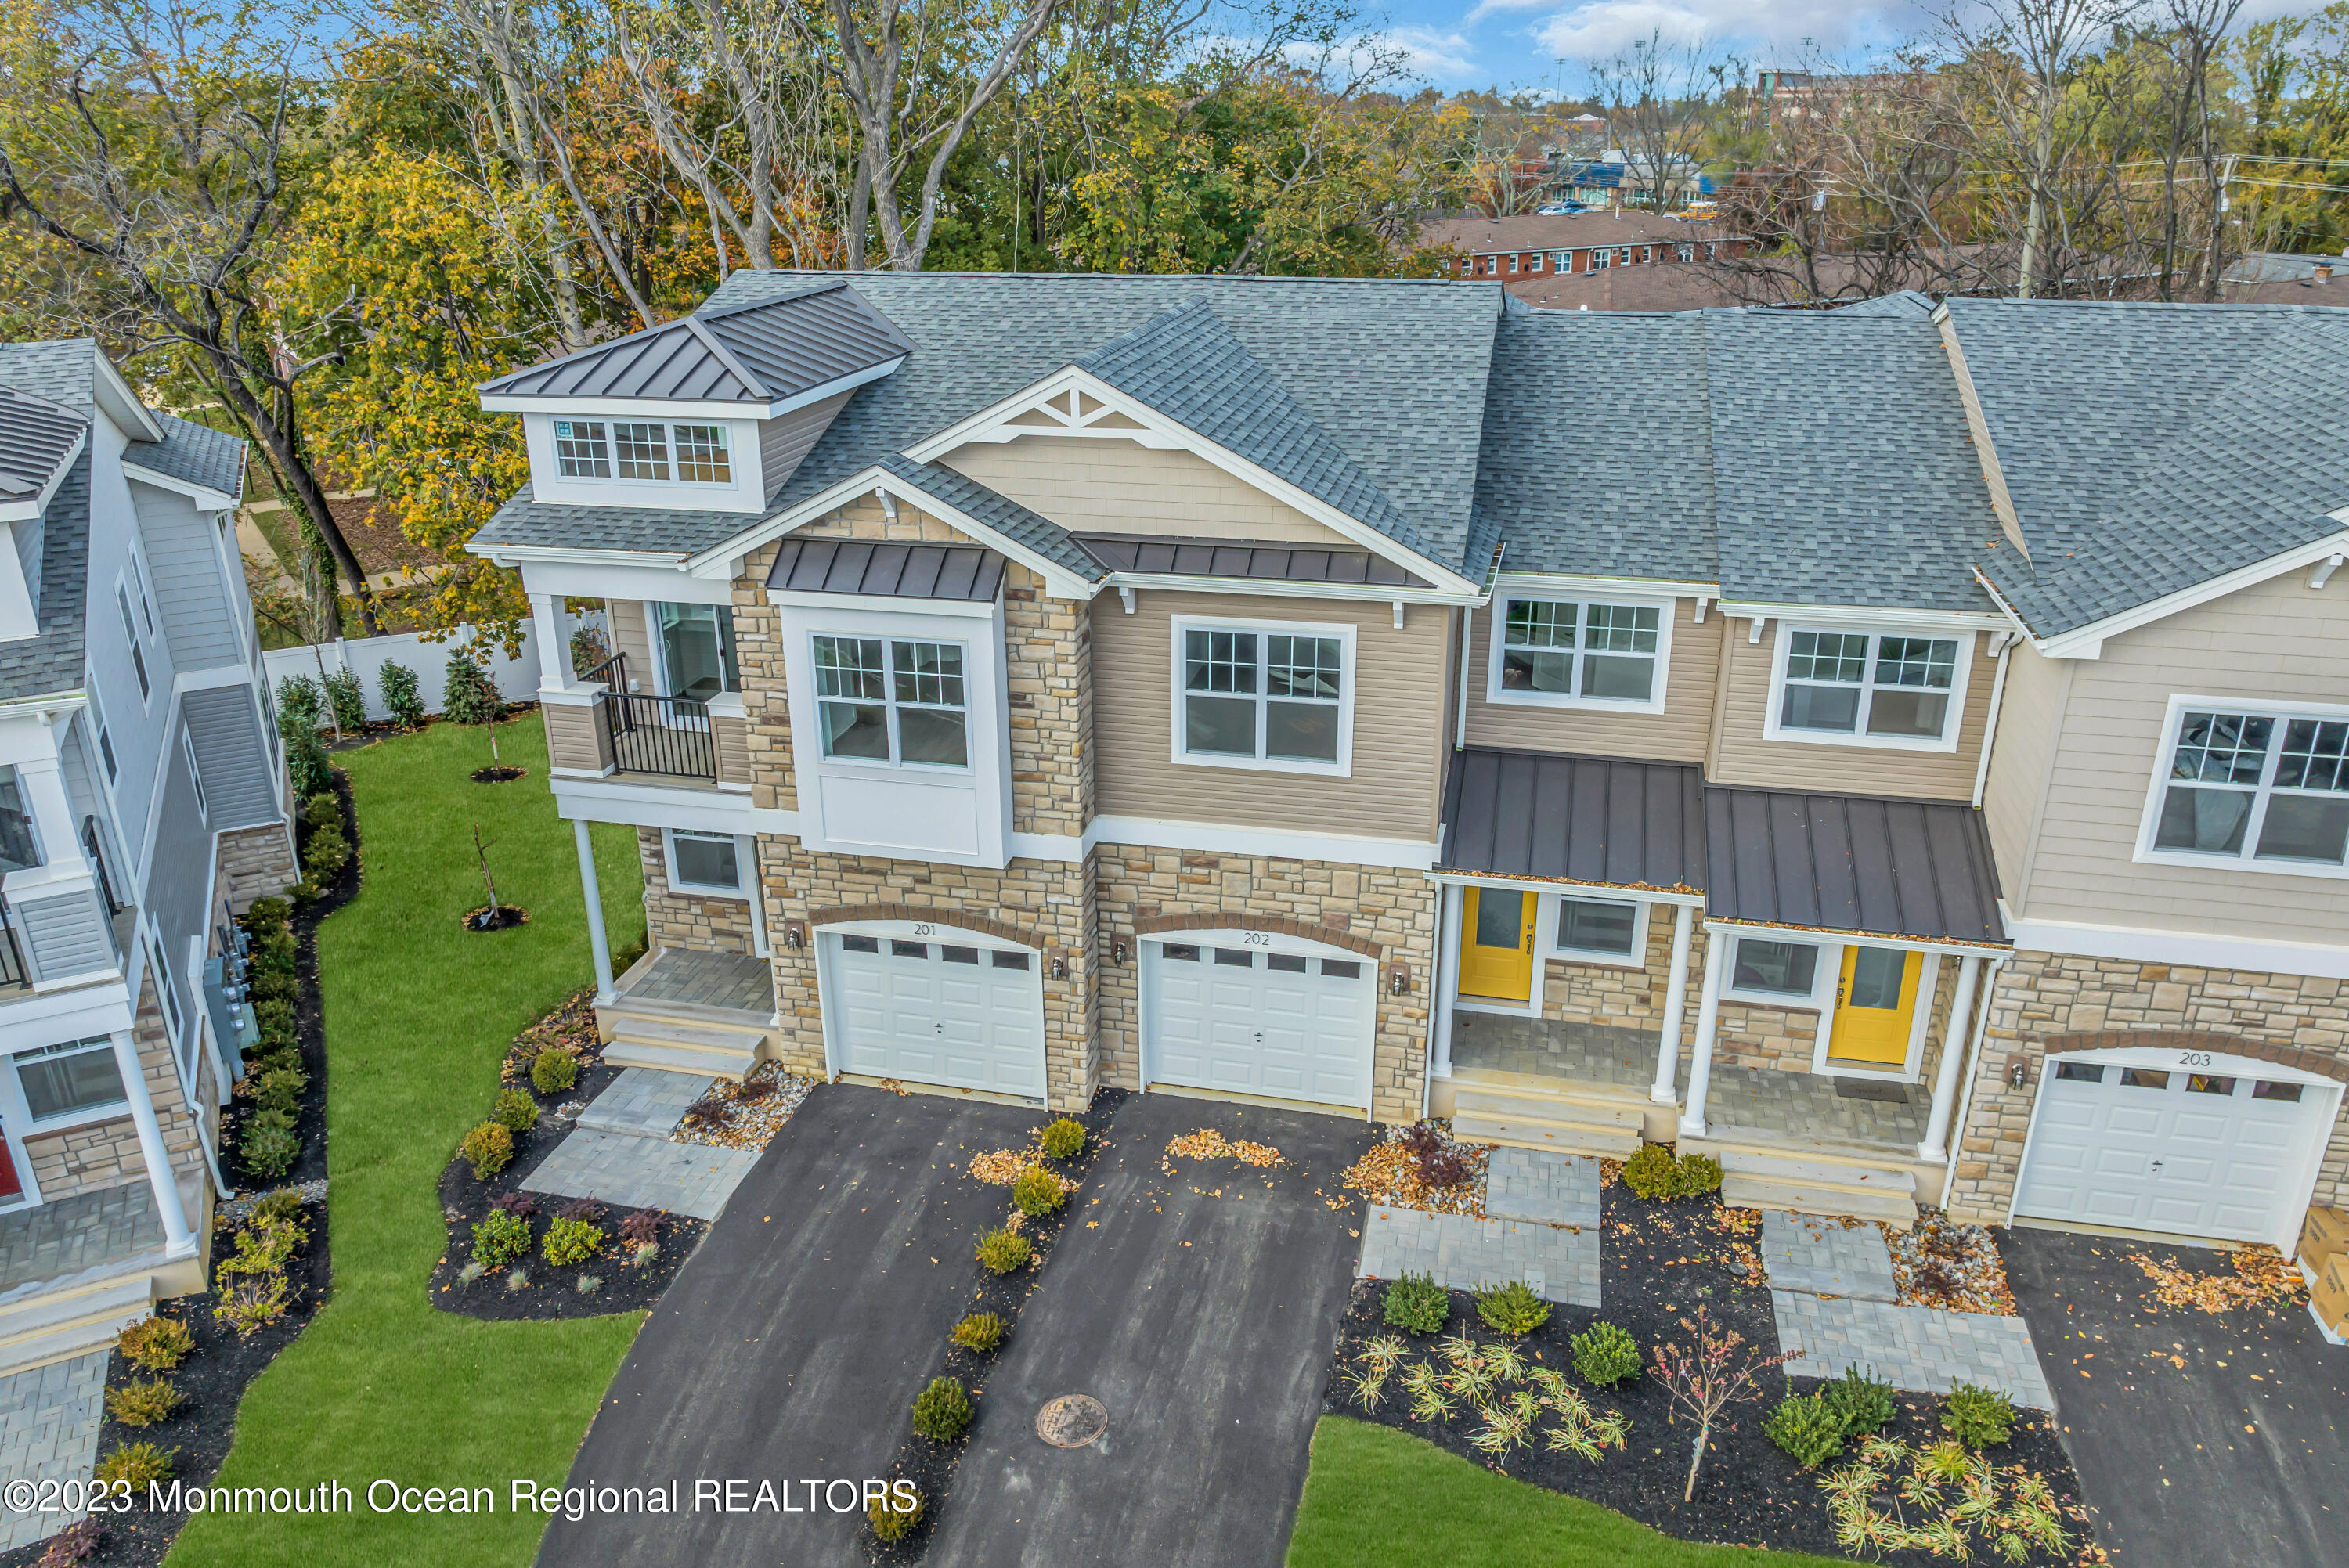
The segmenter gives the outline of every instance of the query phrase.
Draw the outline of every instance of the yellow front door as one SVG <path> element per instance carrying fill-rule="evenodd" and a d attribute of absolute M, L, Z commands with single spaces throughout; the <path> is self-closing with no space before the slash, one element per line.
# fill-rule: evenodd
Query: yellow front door
<path fill-rule="evenodd" d="M 1459 990 L 1466 995 L 1522 1002 L 1531 999 L 1536 898 L 1523 892 L 1471 886 L 1465 889 L 1462 912 L 1462 940 Z"/>
<path fill-rule="evenodd" d="M 1920 954 L 1902 950 L 1854 944 L 1845 946 L 1828 1050 L 1830 1060 L 1899 1069 L 1906 1066 L 1922 961 Z"/>

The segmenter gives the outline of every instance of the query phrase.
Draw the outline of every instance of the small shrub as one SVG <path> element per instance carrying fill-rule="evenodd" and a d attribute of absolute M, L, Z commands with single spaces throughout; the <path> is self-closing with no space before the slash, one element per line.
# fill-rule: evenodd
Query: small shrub
<path fill-rule="evenodd" d="M 285 1111 L 289 1114 L 298 1110 L 302 1096 L 309 1082 L 307 1074 L 296 1068 L 273 1068 L 254 1075 L 250 1087 L 254 1102 L 262 1108 Z"/>
<path fill-rule="evenodd" d="M 632 1247 L 654 1243 L 657 1238 L 660 1212 L 652 1210 L 638 1210 L 631 1212 L 622 1220 L 618 1228 L 621 1239 Z"/>
<path fill-rule="evenodd" d="M 550 1265 L 562 1266 L 583 1262 L 595 1255 L 603 1243 L 604 1233 L 598 1227 L 582 1219 L 556 1219 L 551 1223 L 543 1243 L 543 1255 Z"/>
<path fill-rule="evenodd" d="M 578 1293 L 584 1295 L 593 1295 L 601 1289 L 604 1282 L 600 1275 L 590 1274 L 582 1274 L 577 1278 L 575 1283 Z"/>
<path fill-rule="evenodd" d="M 1677 1162 L 1671 1149 L 1664 1144 L 1646 1144 L 1626 1160 L 1622 1173 L 1623 1182 L 1640 1198 L 1653 1201 L 1674 1197 L 1677 1181 Z"/>
<path fill-rule="evenodd" d="M 1918 1473 L 1936 1482 L 1950 1484 L 1964 1480 L 1971 1474 L 1976 1461 L 1961 1444 L 1952 1439 L 1921 1446 L 1916 1452 L 1914 1462 Z"/>
<path fill-rule="evenodd" d="M 324 716 L 324 696 L 318 682 L 307 675 L 295 674 L 283 677 L 277 688 L 277 701 L 281 727 L 287 722 L 305 723 L 315 727 Z"/>
<path fill-rule="evenodd" d="M 472 1284 L 491 1273 L 488 1265 L 476 1259 L 467 1263 L 459 1272 L 458 1280 L 460 1284 Z"/>
<path fill-rule="evenodd" d="M 110 1418 L 127 1426 L 143 1428 L 166 1419 L 182 1400 L 171 1380 L 159 1378 L 136 1380 L 105 1392 L 105 1407 Z"/>
<path fill-rule="evenodd" d="M 528 1288 L 533 1281 L 526 1267 L 516 1265 L 508 1271 L 504 1283 L 507 1289 L 512 1292 L 518 1292 Z"/>
<path fill-rule="evenodd" d="M 499 1194 L 492 1202 L 492 1208 L 525 1219 L 534 1217 L 540 1211 L 534 1195 L 516 1190 Z"/>
<path fill-rule="evenodd" d="M 991 1313 L 981 1313 L 967 1316 L 957 1324 L 949 1336 L 955 1344 L 977 1353 L 991 1352 L 1002 1344 L 1007 1327 L 999 1316 Z"/>
<path fill-rule="evenodd" d="M 1033 1246 L 1029 1238 L 1008 1228 L 1000 1228 L 983 1233 L 977 1249 L 978 1261 L 992 1274 L 1006 1275 L 1028 1264 L 1033 1254 Z"/>
<path fill-rule="evenodd" d="M 506 1168 L 514 1157 L 512 1135 L 505 1126 L 496 1120 L 484 1120 L 466 1134 L 460 1150 L 470 1162 L 475 1179 L 484 1181 Z"/>
<path fill-rule="evenodd" d="M 933 1379 L 917 1398 L 913 1408 L 912 1426 L 916 1433 L 935 1442 L 951 1442 L 966 1432 L 974 1413 L 968 1395 L 958 1379 L 943 1377 Z"/>
<path fill-rule="evenodd" d="M 657 1242 L 647 1242 L 635 1244 L 623 1260 L 625 1267 L 645 1267 L 656 1261 L 660 1254 L 660 1247 Z"/>
<path fill-rule="evenodd" d="M 1432 1335 L 1440 1332 L 1449 1319 L 1451 1305 L 1448 1293 L 1428 1275 L 1405 1274 L 1387 1287 L 1381 1313 L 1385 1323 L 1413 1335 Z"/>
<path fill-rule="evenodd" d="M 213 1309 L 214 1322 L 231 1327 L 242 1339 L 280 1320 L 285 1313 L 291 1288 L 282 1271 L 262 1270 L 237 1275 L 218 1294 Z"/>
<path fill-rule="evenodd" d="M 1460 1186 L 1469 1179 L 1469 1170 L 1458 1149 L 1434 1121 L 1421 1121 L 1405 1130 L 1397 1140 L 1411 1153 L 1421 1182 L 1430 1189 L 1446 1189 Z"/>
<path fill-rule="evenodd" d="M 295 1129 L 297 1119 L 293 1112 L 274 1106 L 256 1109 L 247 1117 L 245 1125 L 250 1129 L 264 1129 L 283 1130 L 291 1133 Z"/>
<path fill-rule="evenodd" d="M 1840 1412 L 1818 1393 L 1806 1396 L 1790 1394 L 1780 1401 L 1764 1422 L 1764 1431 L 1768 1439 L 1806 1470 L 1841 1454 L 1845 1434 Z"/>
<path fill-rule="evenodd" d="M 1067 1195 L 1059 1177 L 1043 1167 L 1030 1166 L 1014 1181 L 1011 1191 L 1012 1201 L 1021 1212 L 1031 1217 L 1040 1217 L 1056 1211 L 1065 1203 Z"/>
<path fill-rule="evenodd" d="M 1047 1157 L 1056 1160 L 1070 1160 L 1083 1150 L 1087 1140 L 1086 1129 L 1074 1118 L 1061 1117 L 1049 1123 L 1039 1135 L 1039 1146 Z"/>
<path fill-rule="evenodd" d="M 282 719 L 280 726 L 285 747 L 290 782 L 297 794 L 305 795 L 331 788 L 332 779 L 331 766 L 325 744 L 314 722 L 295 719 L 289 716 Z"/>
<path fill-rule="evenodd" d="M 916 1491 L 909 1505 L 904 1501 L 904 1494 L 893 1488 L 873 1500 L 867 1509 L 868 1524 L 875 1538 L 884 1542 L 895 1542 L 909 1535 L 918 1524 L 924 1513 L 924 1501 Z"/>
<path fill-rule="evenodd" d="M 1593 1387 L 1610 1387 L 1639 1375 L 1644 1360 L 1635 1339 L 1629 1332 L 1613 1324 L 1602 1321 L 1569 1340 L 1576 1372 Z"/>
<path fill-rule="evenodd" d="M 580 1069 L 577 1057 L 566 1049 L 550 1048 L 540 1053 L 533 1063 L 530 1071 L 533 1085 L 543 1094 L 552 1094 L 569 1089 L 578 1081 Z"/>
<path fill-rule="evenodd" d="M 554 1212 L 556 1218 L 596 1223 L 600 1222 L 605 1212 L 605 1205 L 591 1197 L 569 1199 L 558 1205 Z"/>
<path fill-rule="evenodd" d="M 247 1124 L 239 1140 L 239 1155 L 247 1171 L 267 1181 L 283 1176 L 300 1159 L 302 1141 L 296 1134 L 281 1127 Z"/>
<path fill-rule="evenodd" d="M 1971 1450 L 2004 1444 L 2011 1436 L 2014 1417 L 2013 1401 L 2007 1394 L 1960 1381 L 1945 1399 L 1940 1426 Z"/>
<path fill-rule="evenodd" d="M 177 1368 L 193 1348 L 192 1332 L 180 1320 L 157 1315 L 131 1323 L 119 1333 L 115 1346 L 135 1366 L 149 1372 L 162 1372 Z"/>
<path fill-rule="evenodd" d="M 281 897 L 264 897 L 254 901 L 248 908 L 244 918 L 249 930 L 255 932 L 285 932 L 290 930 L 293 911 L 290 903 Z"/>
<path fill-rule="evenodd" d="M 304 1226 L 304 1202 L 299 1194 L 290 1190 L 280 1190 L 265 1195 L 257 1202 L 251 1212 L 255 1224 L 269 1226 L 290 1226 L 300 1228 Z"/>
<path fill-rule="evenodd" d="M 409 729 L 420 727 L 425 721 L 426 712 L 415 672 L 394 661 L 387 661 L 378 673 L 378 690 L 383 705 L 396 723 Z"/>
<path fill-rule="evenodd" d="M 1818 1392 L 1839 1415 L 1845 1437 L 1857 1437 L 1877 1431 L 1891 1419 L 1897 1407 L 1892 1385 L 1868 1377 L 1852 1365 L 1841 1377 L 1825 1385 Z"/>
<path fill-rule="evenodd" d="M 493 1105 L 491 1118 L 512 1133 L 527 1132 L 533 1129 L 539 1118 L 540 1109 L 534 1098 L 529 1092 L 517 1088 L 507 1088 L 500 1091 Z"/>
<path fill-rule="evenodd" d="M 528 1253 L 532 1244 L 532 1230 L 527 1221 L 509 1212 L 494 1210 L 475 1222 L 472 1233 L 471 1250 L 473 1260 L 492 1270 Z"/>
<path fill-rule="evenodd" d="M 366 724 L 365 696 L 359 678 L 354 671 L 345 668 L 330 673 L 325 681 L 325 694 L 336 724 L 346 732 L 362 731 Z"/>
<path fill-rule="evenodd" d="M 442 711 L 445 717 L 460 724 L 476 725 L 493 722 L 502 710 L 502 703 L 479 662 L 461 650 L 452 651 L 445 667 Z"/>
<path fill-rule="evenodd" d="M 1711 1156 L 1692 1153 L 1682 1155 L 1675 1165 L 1675 1196 L 1687 1197 L 1702 1195 L 1719 1191 L 1723 1180 L 1723 1171 L 1718 1160 Z"/>
<path fill-rule="evenodd" d="M 1476 1293 L 1477 1312 L 1484 1322 L 1496 1332 L 1514 1339 L 1533 1332 L 1549 1320 L 1550 1305 L 1540 1298 L 1523 1281 L 1515 1281 Z"/>
<path fill-rule="evenodd" d="M 297 1019 L 295 1001 L 286 997 L 274 997 L 254 1003 L 255 1022 L 266 1049 L 274 1035 L 291 1044 L 295 1038 Z"/>
<path fill-rule="evenodd" d="M 95 1480 L 110 1484 L 127 1482 L 134 1491 L 143 1491 L 148 1484 L 171 1478 L 178 1447 L 164 1450 L 153 1443 L 142 1442 L 119 1446 L 95 1465 Z"/>

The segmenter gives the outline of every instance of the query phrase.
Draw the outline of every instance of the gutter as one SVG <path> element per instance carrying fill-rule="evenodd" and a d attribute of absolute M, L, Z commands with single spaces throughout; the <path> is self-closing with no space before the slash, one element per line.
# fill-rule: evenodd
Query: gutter
<path fill-rule="evenodd" d="M 2002 632 L 1994 635 L 1997 662 L 1971 797 L 1971 807 L 1978 811 L 1982 809 L 1993 746 L 2002 706 L 2002 694 L 2008 673 L 2010 656 L 2014 639 L 2011 633 Z"/>

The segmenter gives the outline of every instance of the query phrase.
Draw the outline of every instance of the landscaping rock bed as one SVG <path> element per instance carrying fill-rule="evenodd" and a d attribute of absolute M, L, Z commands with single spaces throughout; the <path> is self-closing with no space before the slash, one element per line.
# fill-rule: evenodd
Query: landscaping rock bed
<path fill-rule="evenodd" d="M 1061 1208 L 1044 1216 L 1021 1216 L 1019 1228 L 1034 1250 L 1029 1264 L 1003 1276 L 991 1274 L 968 1253 L 962 1263 L 975 1279 L 964 1316 L 992 1313 L 1006 1326 L 1002 1340 L 991 1349 L 979 1352 L 941 1335 L 938 1351 L 924 1380 L 955 1378 L 978 1404 L 992 1365 L 1016 1333 L 1019 1310 L 1037 1287 L 1057 1235 L 1086 1208 L 1081 1186 L 1105 1147 L 1105 1133 L 1127 1091 L 1113 1088 L 1099 1090 L 1088 1109 L 1077 1118 L 1087 1132 L 1084 1149 L 1072 1159 L 1040 1161 L 1078 1187 Z M 892 1542 L 867 1538 L 874 1563 L 892 1567 L 921 1560 L 948 1495 L 968 1431 L 945 1443 L 909 1434 L 884 1473 L 892 1480 L 911 1480 L 922 1499 L 922 1514 L 908 1534 Z M 998 1187 L 1009 1213 L 1017 1213 L 1010 1201 L 1011 1188 L 992 1179 L 1000 1173 L 984 1150 L 964 1150 L 964 1181 Z M 971 1173 L 969 1162 L 976 1156 L 986 1179 Z M 1040 1110 L 1038 1130 L 1055 1118 Z M 991 1507 L 998 1500 L 988 1499 L 976 1504 Z"/>
<path fill-rule="evenodd" d="M 1820 1379 L 1785 1377 L 1774 1367 L 1757 1374 L 1760 1399 L 1732 1406 L 1713 1427 L 1692 1501 L 1682 1501 L 1696 1429 L 1684 1412 L 1675 1419 L 1669 1391 L 1654 1371 L 1659 1341 L 1695 1348 L 1695 1315 L 1743 1337 L 1736 1357 L 1769 1359 L 1781 1352 L 1769 1292 L 1762 1282 L 1753 1212 L 1724 1209 L 1713 1195 L 1671 1201 L 1642 1200 L 1618 1180 L 1602 1186 L 1602 1310 L 1554 1305 L 1547 1323 L 1516 1343 L 1534 1380 L 1503 1381 L 1500 1393 L 1540 1394 L 1537 1368 L 1562 1373 L 1596 1418 L 1617 1413 L 1626 1420 L 1623 1449 L 1603 1448 L 1597 1460 L 1544 1446 L 1561 1421 L 1547 1414 L 1536 1422 L 1536 1439 L 1496 1457 L 1473 1441 L 1488 1425 L 1472 1399 L 1454 1398 L 1454 1414 L 1416 1419 L 1402 1379 L 1413 1361 L 1448 1366 L 1437 1345 L 1463 1330 L 1480 1347 L 1502 1339 L 1480 1320 L 1473 1295 L 1450 1292 L 1451 1318 L 1439 1335 L 1406 1336 L 1383 1322 L 1384 1281 L 1360 1281 L 1340 1333 L 1324 1409 L 1405 1430 L 1501 1473 L 1606 1505 L 1678 1539 L 1841 1555 L 1823 1482 L 1861 1457 L 1858 1439 L 1815 1470 L 1804 1470 L 1764 1436 L 1764 1424 L 1783 1396 L 1821 1388 Z M 2020 1465 L 2046 1481 L 2072 1541 L 2067 1552 L 2034 1551 L 2019 1561 L 2044 1568 L 2095 1556 L 2075 1474 L 2052 1419 L 2019 1409 L 2010 1440 L 1982 1451 L 1993 1470 Z M 1594 1387 L 1575 1374 L 1570 1338 L 1601 1319 L 1630 1332 L 1641 1354 L 1640 1374 L 1612 1388 Z M 1881 1435 L 1917 1449 L 1940 1441 L 1941 1398 L 1899 1393 Z M 1400 1335 L 1409 1350 L 1375 1400 L 1365 1403 L 1350 1374 L 1361 1370 L 1364 1347 L 1382 1335 Z M 1866 1557 L 1914 1568 L 1953 1559 L 1916 1549 L 1862 1553 Z M 1893 1508 L 1896 1477 L 1888 1474 L 1874 1506 Z M 1912 1503 L 1900 1504 L 1913 1526 L 1939 1516 Z M 1970 1545 L 1976 1561 L 2003 1561 L 1978 1536 Z"/>
<path fill-rule="evenodd" d="M 502 1168 L 481 1180 L 461 1150 L 444 1168 L 438 1185 L 449 1241 L 427 1284 L 430 1300 L 441 1310 L 486 1320 L 537 1320 L 595 1316 L 647 1308 L 657 1302 L 709 1232 L 708 1223 L 693 1217 L 607 1206 L 592 1221 L 604 1233 L 595 1254 L 582 1261 L 550 1265 L 543 1253 L 547 1233 L 574 1201 L 521 1190 L 520 1184 L 576 1127 L 576 1114 L 623 1070 L 602 1062 L 596 1037 L 592 992 L 584 990 L 518 1035 L 501 1071 L 502 1088 L 528 1095 L 539 1110 L 534 1127 L 511 1132 L 512 1158 Z M 529 1250 L 515 1260 L 529 1283 L 518 1288 L 509 1284 L 513 1266 L 502 1264 L 468 1280 L 476 1226 L 500 1206 L 527 1207 Z M 542 1091 L 532 1079 L 531 1064 L 547 1049 L 566 1050 L 580 1063 L 574 1081 Z M 633 1262 L 620 1226 L 637 1212 L 653 1216 L 657 1253 L 645 1263 Z M 592 1292 L 579 1288 L 583 1275 L 600 1282 Z"/>

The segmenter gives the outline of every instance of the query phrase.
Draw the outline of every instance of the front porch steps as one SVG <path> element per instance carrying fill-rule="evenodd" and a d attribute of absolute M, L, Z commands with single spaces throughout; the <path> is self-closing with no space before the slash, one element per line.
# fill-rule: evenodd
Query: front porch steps
<path fill-rule="evenodd" d="M 694 1016 L 623 1004 L 597 1008 L 598 1024 L 608 1037 L 602 1053 L 605 1062 L 620 1068 L 646 1068 L 738 1082 L 771 1053 L 772 1027 L 744 1015 L 727 1019 L 711 1016 L 716 1009 L 696 1009 Z"/>
<path fill-rule="evenodd" d="M 1736 1140 L 1730 1130 L 1716 1128 L 1706 1139 L 1682 1138 L 1677 1146 L 1682 1153 L 1707 1153 L 1721 1161 L 1724 1178 L 1720 1199 L 1725 1206 L 1879 1221 L 1905 1229 L 1913 1227 L 1919 1217 L 1913 1164 L 1889 1151 L 1878 1159 L 1863 1150 L 1827 1147 L 1806 1141 L 1770 1147 Z"/>
<path fill-rule="evenodd" d="M 1601 1091 L 1508 1084 L 1460 1081 L 1454 1090 L 1454 1136 L 1464 1141 L 1618 1159 L 1636 1151 L 1643 1140 L 1644 1102 Z"/>
<path fill-rule="evenodd" d="M 0 1377 L 110 1347 L 120 1329 L 153 1312 L 156 1279 L 150 1266 L 138 1266 L 133 1274 L 119 1274 L 38 1295 L 31 1295 L 0 1307 Z"/>

